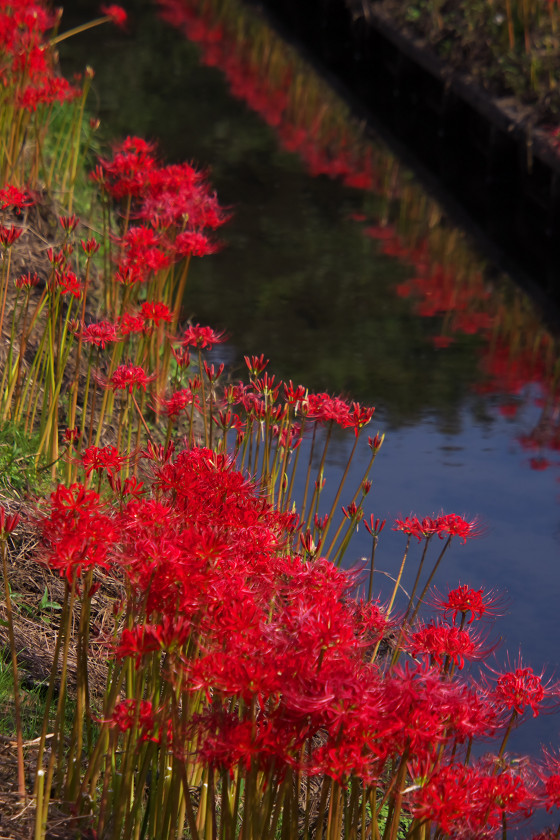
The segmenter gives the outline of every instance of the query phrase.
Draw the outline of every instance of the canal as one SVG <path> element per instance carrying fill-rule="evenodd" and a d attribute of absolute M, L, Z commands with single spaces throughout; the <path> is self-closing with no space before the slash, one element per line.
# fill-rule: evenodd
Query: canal
<path fill-rule="evenodd" d="M 231 208 L 231 220 L 220 232 L 224 248 L 191 267 L 184 316 L 226 331 L 230 340 L 220 355 L 242 376 L 244 354 L 266 354 L 270 372 L 281 378 L 377 406 L 371 429 L 387 435 L 374 469 L 366 513 L 390 520 L 402 515 L 456 512 L 480 519 L 481 536 L 466 545 L 455 544 L 439 577 L 439 589 L 463 583 L 505 593 L 506 613 L 489 630 L 489 639 L 503 638 L 495 654 L 496 667 L 520 655 L 537 670 L 559 677 L 560 521 L 560 420 L 558 344 L 544 314 L 489 257 L 485 243 L 457 225 L 447 203 L 439 201 L 380 139 L 354 121 L 343 99 L 290 47 L 280 44 L 265 22 L 233 11 L 234 2 L 225 3 L 216 19 L 186 3 L 183 17 L 174 3 L 175 26 L 161 19 L 149 2 L 132 3 L 130 31 L 98 30 L 62 45 L 62 64 L 70 73 L 86 59 L 97 70 L 91 104 L 107 137 L 137 135 L 156 140 L 166 161 L 190 160 L 208 169 L 221 203 Z M 514 734 L 511 749 L 534 754 L 541 742 L 557 744 L 560 725 L 557 716 L 532 719 Z M 404 545 L 402 536 L 386 528 L 379 543 L 378 568 L 395 575 Z M 353 441 L 343 437 L 334 440 L 327 474 L 332 497 Z M 355 561 L 369 554 L 369 536 L 361 527 L 347 556 Z M 376 584 L 381 597 L 389 595 L 391 581 L 380 573 Z M 357 482 L 367 447 L 365 441 L 353 476 Z M 404 586 L 410 586 L 418 556 L 414 554 Z M 65 18 L 68 27 L 77 21 L 77 8 Z M 83 19 L 94 16 L 84 3 Z"/>

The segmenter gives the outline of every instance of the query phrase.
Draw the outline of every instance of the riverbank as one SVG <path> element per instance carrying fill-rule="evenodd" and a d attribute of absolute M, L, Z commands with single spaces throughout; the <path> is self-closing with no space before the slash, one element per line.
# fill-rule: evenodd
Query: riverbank
<path fill-rule="evenodd" d="M 263 0 L 262 5 L 290 38 L 295 38 L 324 69 L 345 88 L 356 112 L 367 120 L 373 113 L 376 129 L 380 125 L 398 142 L 403 143 L 420 166 L 460 202 L 476 225 L 505 254 L 510 254 L 543 295 L 558 301 L 560 260 L 557 235 L 560 228 L 560 165 L 554 123 L 558 113 L 554 74 L 536 91 L 532 89 L 531 75 L 523 75 L 526 59 L 520 59 L 512 76 L 501 71 L 507 59 L 480 48 L 477 61 L 469 62 L 477 40 L 469 33 L 469 49 L 444 49 L 435 28 L 428 26 L 422 13 L 414 24 L 390 2 L 348 5 L 347 0 L 315 0 L 304 7 L 286 0 Z M 480 21 L 475 30 L 481 40 Z"/>

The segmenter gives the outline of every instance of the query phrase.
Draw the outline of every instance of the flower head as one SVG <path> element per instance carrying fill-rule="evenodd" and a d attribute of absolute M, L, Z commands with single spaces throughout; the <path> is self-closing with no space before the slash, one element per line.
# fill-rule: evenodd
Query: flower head
<path fill-rule="evenodd" d="M 121 6 L 114 4 L 109 5 L 102 5 L 100 8 L 101 13 L 107 16 L 116 25 L 122 28 L 126 25 L 127 19 L 127 13 Z"/>
<path fill-rule="evenodd" d="M 225 332 L 217 332 L 207 326 L 202 326 L 195 324 L 186 329 L 181 343 L 186 346 L 193 346 L 201 349 L 210 348 L 217 344 L 222 343 L 225 339 Z"/>
<path fill-rule="evenodd" d="M 82 454 L 81 458 L 85 471 L 87 477 L 94 471 L 100 472 L 105 470 L 110 477 L 121 470 L 126 458 L 121 456 L 117 448 L 113 446 L 108 446 L 101 448 L 94 446 L 90 446 Z"/>
<path fill-rule="evenodd" d="M 537 674 L 530 666 L 525 666 L 519 656 L 517 662 L 508 670 L 500 673 L 492 670 L 496 677 L 495 687 L 489 691 L 492 698 L 508 710 L 515 711 L 518 715 L 522 715 L 527 707 L 531 709 L 534 717 L 538 716 L 542 710 L 553 708 L 557 706 L 560 698 L 560 682 L 543 681 L 543 673 Z"/>
<path fill-rule="evenodd" d="M 451 613 L 454 624 L 459 613 L 463 622 L 467 618 L 469 625 L 475 620 L 481 619 L 484 615 L 489 616 L 498 615 L 495 609 L 502 601 L 501 596 L 491 591 L 484 593 L 484 589 L 475 590 L 467 585 L 461 585 L 455 589 L 448 592 L 447 596 L 441 595 L 436 591 L 431 603 L 434 608 L 442 612 L 446 616 Z"/>
<path fill-rule="evenodd" d="M 108 387 L 115 391 L 120 390 L 128 390 L 131 394 L 134 388 L 140 388 L 145 391 L 148 383 L 155 378 L 152 376 L 148 376 L 142 367 L 133 365 L 132 363 L 119 365 L 110 378 L 108 383 Z"/>
<path fill-rule="evenodd" d="M 84 326 L 79 335 L 84 343 L 88 343 L 104 349 L 107 344 L 119 341 L 118 329 L 116 325 L 105 321 L 101 321 Z"/>
<path fill-rule="evenodd" d="M 21 212 L 21 209 L 32 206 L 35 202 L 28 192 L 13 185 L 8 185 L 0 189 L 0 210 L 3 210 L 9 207 L 13 208 L 17 213 Z"/>

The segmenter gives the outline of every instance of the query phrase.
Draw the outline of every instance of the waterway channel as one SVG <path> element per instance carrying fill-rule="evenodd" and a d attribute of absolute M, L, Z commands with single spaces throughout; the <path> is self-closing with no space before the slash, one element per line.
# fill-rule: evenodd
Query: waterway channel
<path fill-rule="evenodd" d="M 423 517 L 442 510 L 479 517 L 484 532 L 476 540 L 453 548 L 439 577 L 440 589 L 462 583 L 505 592 L 508 611 L 489 632 L 504 639 L 495 654 L 497 666 L 521 654 L 535 669 L 560 678 L 560 406 L 557 383 L 559 367 L 556 342 L 541 314 L 501 269 L 488 261 L 479 242 L 456 225 L 389 148 L 348 122 L 344 103 L 295 58 L 283 66 L 274 37 L 241 19 L 236 25 L 192 14 L 176 28 L 160 19 L 150 3 L 131 3 L 130 32 L 100 31 L 72 40 L 62 50 L 63 68 L 76 69 L 85 59 L 97 70 L 92 104 L 108 136 L 140 135 L 157 141 L 167 161 L 191 160 L 209 169 L 221 203 L 231 208 L 232 219 L 220 232 L 224 248 L 191 267 L 184 316 L 227 331 L 230 343 L 220 353 L 241 375 L 243 354 L 265 354 L 276 376 L 377 406 L 372 428 L 387 434 L 376 464 L 366 512 L 390 520 L 414 512 Z M 511 749 L 534 754 L 540 742 L 558 744 L 560 720 L 550 716 L 531 720 L 515 734 Z M 395 575 L 405 542 L 387 527 L 381 538 L 377 567 Z M 353 440 L 342 438 L 334 440 L 327 475 L 334 490 Z M 355 560 L 369 554 L 369 537 L 361 527 L 348 554 Z M 391 581 L 379 574 L 376 591 L 386 596 Z M 230 25 L 241 38 L 240 47 L 223 35 Z M 354 471 L 357 480 L 367 449 L 365 441 Z M 409 585 L 418 557 L 413 556 L 405 586 Z M 67 26 L 76 22 L 67 10 Z"/>

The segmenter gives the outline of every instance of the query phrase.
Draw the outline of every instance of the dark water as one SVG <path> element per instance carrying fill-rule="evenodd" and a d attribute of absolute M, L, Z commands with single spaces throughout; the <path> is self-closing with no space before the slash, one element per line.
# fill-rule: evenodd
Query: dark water
<path fill-rule="evenodd" d="M 277 133 L 240 99 L 230 95 L 223 71 L 199 64 L 200 49 L 156 17 L 147 4 L 139 4 L 128 35 L 106 30 L 64 46 L 63 59 L 72 68 L 86 58 L 96 69 L 97 108 L 108 133 L 118 137 L 135 133 L 157 141 L 166 160 L 191 160 L 208 167 L 222 203 L 233 208 L 232 221 L 221 231 L 225 246 L 221 253 L 192 266 L 185 315 L 228 331 L 230 341 L 225 356 L 242 372 L 242 354 L 264 354 L 271 359 L 270 371 L 314 389 L 340 393 L 378 407 L 371 429 L 386 432 L 386 440 L 376 463 L 366 512 L 390 519 L 413 512 L 422 517 L 441 510 L 479 517 L 485 531 L 477 540 L 453 548 L 438 578 L 440 589 L 462 583 L 506 592 L 509 610 L 491 631 L 504 640 L 496 655 L 498 664 L 519 654 L 536 669 L 560 677 L 559 629 L 560 567 L 559 440 L 556 348 L 538 314 L 500 271 L 486 263 L 465 233 L 455 228 L 392 154 L 375 145 L 375 189 L 358 189 L 326 175 L 312 176 L 309 161 L 284 149 Z M 560 727 L 558 716 L 528 720 L 511 741 L 512 750 L 534 753 L 541 742 L 557 744 Z M 405 540 L 387 528 L 379 541 L 378 568 L 396 574 Z M 353 440 L 342 437 L 332 442 L 327 491 L 333 494 Z M 348 553 L 354 560 L 369 554 L 369 538 L 362 527 Z M 357 482 L 369 452 L 364 442 L 352 472 Z M 391 582 L 379 575 L 377 589 L 387 596 Z M 410 573 L 403 583 L 409 587 L 418 555 L 411 555 Z"/>

